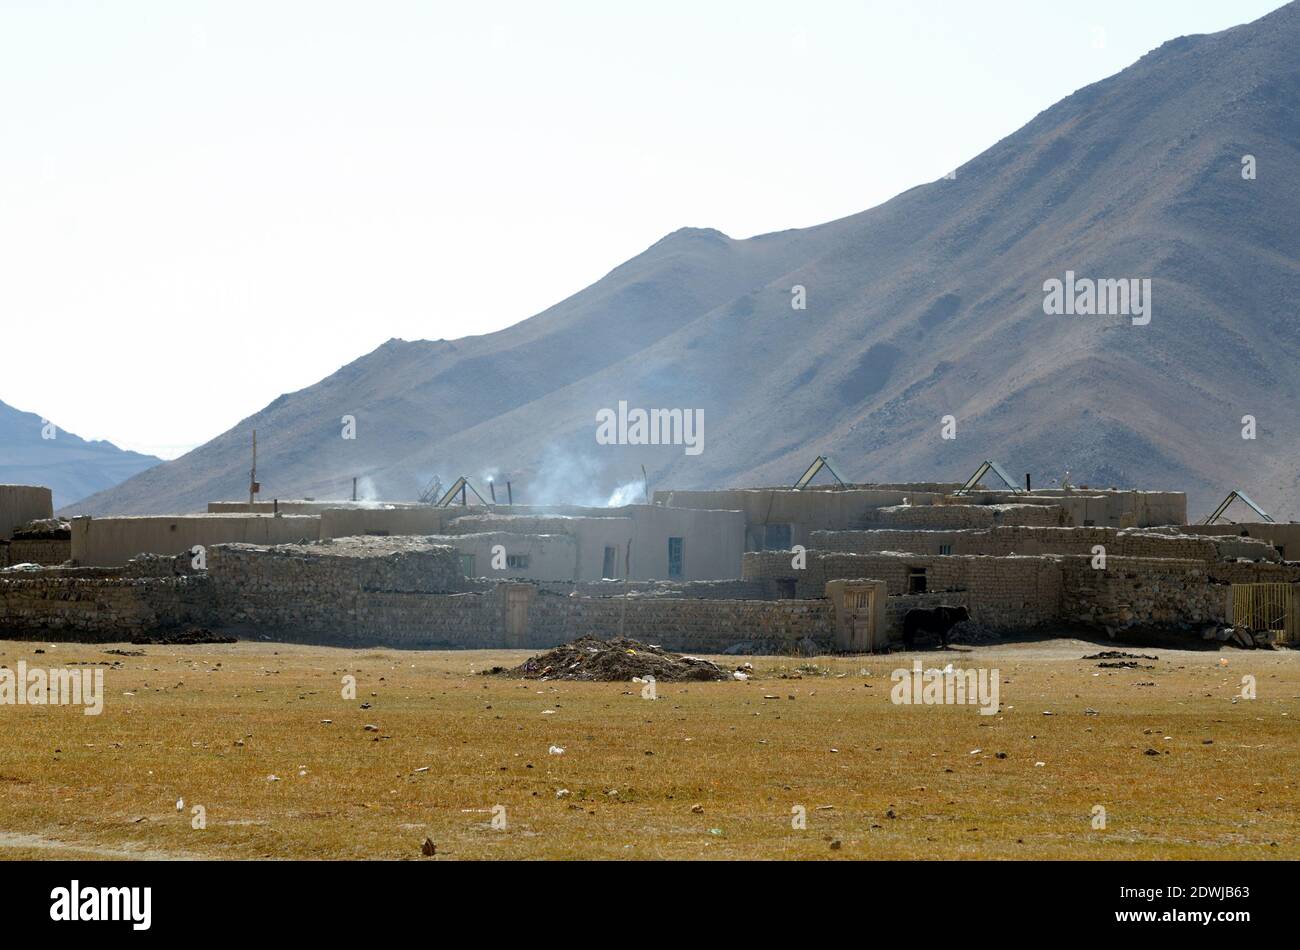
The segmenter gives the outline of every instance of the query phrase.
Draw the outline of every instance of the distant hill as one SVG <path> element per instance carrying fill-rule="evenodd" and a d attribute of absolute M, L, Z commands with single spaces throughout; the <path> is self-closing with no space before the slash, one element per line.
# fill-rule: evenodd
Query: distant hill
<path fill-rule="evenodd" d="M 1075 484 L 1186 488 L 1195 514 L 1239 486 L 1277 515 L 1297 515 L 1300 371 L 1300 9 L 1295 2 L 1248 26 L 1171 40 L 1119 74 L 1081 89 L 944 179 L 911 189 L 879 207 L 828 224 L 737 241 L 708 228 L 676 231 L 571 298 L 500 333 L 451 341 L 391 341 L 307 389 L 286 395 L 207 444 L 83 502 L 91 513 L 201 510 L 204 502 L 246 492 L 249 432 L 256 427 L 264 497 L 343 496 L 356 475 L 378 496 L 413 499 L 432 474 L 514 472 L 520 501 L 591 500 L 640 480 L 644 463 L 653 488 L 792 483 L 814 454 L 828 454 L 846 479 L 962 479 L 988 456 L 1046 486 L 1069 470 Z M 595 413 L 622 400 L 633 406 L 704 410 L 704 452 L 687 456 L 680 447 L 597 445 Z M 1143 327 L 1122 316 L 1045 315 L 1044 282 L 1069 272 L 1092 278 L 1152 278 L 1152 320 Z M 357 417 L 357 439 L 339 438 L 344 414 Z M 940 439 L 941 419 L 955 416 L 957 439 Z M 806 288 L 807 310 L 791 309 L 794 285 Z M 1240 437 L 1245 415 L 1256 417 L 1258 439 Z M 1256 178 L 1242 178 L 1245 155 L 1255 156 Z M 454 326 L 454 314 L 433 314 L 430 325 Z"/>
<path fill-rule="evenodd" d="M 39 415 L 22 412 L 0 401 L 0 484 L 23 484 L 42 485 L 51 488 L 56 509 L 107 489 L 159 463 L 157 457 L 121 450 L 107 441 L 87 441 L 60 429 L 47 429 Z M 43 434 L 54 435 L 44 439 Z"/>

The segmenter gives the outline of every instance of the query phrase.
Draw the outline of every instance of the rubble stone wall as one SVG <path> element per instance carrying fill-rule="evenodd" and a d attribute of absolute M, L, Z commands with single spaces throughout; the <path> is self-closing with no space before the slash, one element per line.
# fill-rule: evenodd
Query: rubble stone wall
<path fill-rule="evenodd" d="M 866 530 L 813 532 L 810 546 L 816 550 L 861 553 L 892 551 L 938 555 L 945 546 L 952 555 L 991 555 L 995 556 L 1052 554 L 1091 555 L 1095 546 L 1104 546 L 1107 556 L 1196 559 L 1207 563 L 1230 558 L 1245 557 L 1255 560 L 1279 560 L 1279 555 L 1272 545 L 1259 539 L 1236 537 L 1208 537 L 1143 530 L 1123 530 L 1105 527 L 1074 528 L 1027 526 L 996 526 L 988 529 L 966 530 Z"/>
<path fill-rule="evenodd" d="M 755 552 L 745 555 L 742 580 L 711 582 L 556 582 L 540 584 L 499 584 L 463 577 L 456 549 L 420 538 L 348 538 L 302 545 L 220 545 L 207 549 L 206 570 L 197 570 L 189 557 L 141 557 L 122 568 L 51 568 L 0 573 L 0 634 L 103 641 L 189 625 L 300 642 L 357 646 L 462 647 L 551 646 L 584 634 L 609 636 L 619 632 L 681 651 L 718 651 L 745 640 L 791 647 L 807 637 L 828 648 L 834 641 L 835 620 L 826 581 L 873 579 L 885 584 L 885 628 L 895 633 L 907 608 L 945 603 L 967 605 L 975 622 L 1006 633 L 1075 622 L 1119 629 L 1141 625 L 1190 625 L 1225 622 L 1230 583 L 1300 582 L 1300 564 L 1108 555 L 1105 570 L 1094 570 L 1091 555 L 957 556 L 809 551 L 804 569 L 791 567 L 792 552 Z M 1205 553 L 1200 541 L 1161 547 Z M 527 605 L 521 629 L 519 605 Z"/>
<path fill-rule="evenodd" d="M 538 596 L 530 607 L 528 647 L 552 646 L 581 635 L 604 637 L 618 635 L 621 619 L 624 636 L 679 651 L 720 652 L 742 641 L 765 641 L 788 645 L 792 653 L 801 639 L 809 638 L 828 650 L 834 640 L 834 614 L 830 601 L 824 599 L 767 601 L 733 600 L 701 600 L 662 598 L 630 598 L 625 606 L 620 599 L 573 598 Z"/>
<path fill-rule="evenodd" d="M 1095 569 L 1089 557 L 1063 558 L 1062 566 L 1066 591 L 1062 607 L 1066 620 L 1120 630 L 1127 627 L 1211 624 L 1224 623 L 1227 617 L 1229 584 L 1213 579 L 1203 562 L 1197 560 L 1108 558 L 1105 570 Z"/>
<path fill-rule="evenodd" d="M 10 541 L 0 541 L 0 568 L 29 563 L 45 566 L 58 566 L 69 560 L 71 553 L 71 541 L 63 539 L 27 539 L 17 538 Z"/>
<path fill-rule="evenodd" d="M 914 572 L 924 572 L 926 593 L 964 591 L 973 620 L 988 626 L 1009 631 L 1030 629 L 1060 618 L 1062 583 L 1059 559 L 1052 557 L 923 556 L 885 552 L 865 555 L 808 551 L 805 569 L 793 569 L 790 552 L 754 552 L 745 554 L 743 566 L 744 579 L 763 582 L 794 581 L 796 597 L 809 598 L 824 590 L 826 581 L 837 579 L 876 579 L 885 581 L 890 596 L 914 593 Z"/>
<path fill-rule="evenodd" d="M 170 628 L 183 624 L 205 625 L 211 618 L 210 578 L 202 575 L 160 577 L 78 576 L 43 571 L 18 573 L 0 578 L 0 635 L 24 638 L 36 636 L 95 642 L 127 640 L 144 631 Z"/>
<path fill-rule="evenodd" d="M 871 528 L 925 529 L 959 529 L 984 528 L 996 525 L 1027 525 L 1058 526 L 1066 523 L 1064 511 L 1057 504 L 1013 504 L 991 505 L 955 504 L 892 506 L 871 510 L 864 519 Z"/>

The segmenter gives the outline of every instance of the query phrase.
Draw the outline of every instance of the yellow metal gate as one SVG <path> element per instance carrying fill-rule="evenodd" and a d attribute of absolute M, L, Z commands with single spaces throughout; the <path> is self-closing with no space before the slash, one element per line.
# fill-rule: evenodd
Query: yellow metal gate
<path fill-rule="evenodd" d="M 1272 631 L 1276 642 L 1292 644 L 1300 642 L 1297 636 L 1300 624 L 1293 608 L 1294 586 L 1286 583 L 1232 584 L 1233 625 L 1252 631 Z"/>

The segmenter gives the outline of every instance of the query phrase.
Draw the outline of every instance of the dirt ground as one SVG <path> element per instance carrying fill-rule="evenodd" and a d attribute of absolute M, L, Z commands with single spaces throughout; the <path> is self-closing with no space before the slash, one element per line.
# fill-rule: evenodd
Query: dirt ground
<path fill-rule="evenodd" d="M 480 675 L 485 668 L 517 666 L 531 654 L 519 651 L 429 652 L 336 649 L 262 643 L 184 646 L 78 645 L 0 641 L 0 664 L 48 667 L 107 662 L 103 714 L 87 717 L 80 707 L 0 706 L 0 858 L 316 858 L 442 860 L 570 858 L 814 858 L 1240 859 L 1300 857 L 1300 653 L 1131 649 L 1158 656 L 1134 669 L 1099 668 L 1096 643 L 1058 640 L 913 654 L 855 657 L 712 657 L 727 670 L 752 663 L 748 680 L 655 684 L 653 701 L 641 683 L 539 681 Z M 986 717 L 974 706 L 893 704 L 890 671 L 910 668 L 915 657 L 926 666 L 997 669 L 1001 709 Z M 1246 676 L 1253 677 L 1256 699 L 1242 698 Z"/>

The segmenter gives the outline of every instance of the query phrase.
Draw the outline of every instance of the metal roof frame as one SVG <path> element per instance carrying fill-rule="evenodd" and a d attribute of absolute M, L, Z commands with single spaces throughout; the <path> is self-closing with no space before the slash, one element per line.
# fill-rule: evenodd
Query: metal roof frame
<path fill-rule="evenodd" d="M 985 459 L 979 467 L 954 494 L 959 495 L 965 494 L 972 490 L 989 471 L 993 471 L 1008 487 L 1015 494 L 1020 494 L 1025 492 L 1005 471 L 996 461 Z"/>

